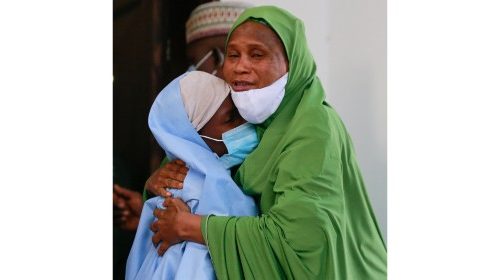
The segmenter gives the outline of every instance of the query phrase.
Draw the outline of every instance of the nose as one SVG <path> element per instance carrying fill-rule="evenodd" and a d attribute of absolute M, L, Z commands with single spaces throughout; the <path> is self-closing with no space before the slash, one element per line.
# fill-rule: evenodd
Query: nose
<path fill-rule="evenodd" d="M 249 59 L 245 56 L 243 54 L 237 61 L 234 67 L 235 74 L 236 73 L 240 74 L 242 73 L 246 73 L 250 72 L 251 66 Z"/>

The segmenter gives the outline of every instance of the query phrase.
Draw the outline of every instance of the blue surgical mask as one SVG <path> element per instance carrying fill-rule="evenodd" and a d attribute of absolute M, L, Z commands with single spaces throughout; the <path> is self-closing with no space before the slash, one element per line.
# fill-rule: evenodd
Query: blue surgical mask
<path fill-rule="evenodd" d="M 257 147 L 258 143 L 258 139 L 255 127 L 249 123 L 245 123 L 222 134 L 222 139 L 217 139 L 202 135 L 199 136 L 215 141 L 223 142 L 228 150 L 228 153 L 223 155 L 219 159 L 225 168 L 228 169 L 232 167 L 242 163 L 249 154 Z"/>

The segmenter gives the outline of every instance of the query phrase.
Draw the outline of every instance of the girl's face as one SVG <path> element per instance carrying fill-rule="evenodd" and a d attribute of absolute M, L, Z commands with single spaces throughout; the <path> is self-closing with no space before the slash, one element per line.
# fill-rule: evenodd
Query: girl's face
<path fill-rule="evenodd" d="M 206 125 L 197 132 L 201 135 L 204 135 L 213 138 L 218 139 L 222 139 L 222 133 L 223 133 L 243 124 L 247 122 L 242 118 L 232 100 L 230 95 L 228 95 L 219 108 L 209 121 L 205 124 Z M 214 152 L 219 156 L 228 153 L 227 149 L 223 142 L 220 142 L 204 138 L 203 139 L 210 148 Z"/>

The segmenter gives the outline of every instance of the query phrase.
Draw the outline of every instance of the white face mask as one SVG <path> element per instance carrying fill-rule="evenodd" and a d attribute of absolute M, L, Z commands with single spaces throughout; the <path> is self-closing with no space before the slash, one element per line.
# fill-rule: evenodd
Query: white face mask
<path fill-rule="evenodd" d="M 272 84 L 266 87 L 258 89 L 252 89 L 244 91 L 235 92 L 231 87 L 231 97 L 241 116 L 247 121 L 254 124 L 259 124 L 263 122 L 276 111 L 284 97 L 285 91 L 285 86 L 287 82 L 288 72 Z"/>

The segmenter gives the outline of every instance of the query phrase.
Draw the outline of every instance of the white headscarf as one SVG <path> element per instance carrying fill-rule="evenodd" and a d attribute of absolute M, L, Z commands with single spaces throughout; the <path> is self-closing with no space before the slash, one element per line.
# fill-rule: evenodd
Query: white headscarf
<path fill-rule="evenodd" d="M 189 119 L 198 132 L 212 117 L 229 94 L 230 92 L 230 87 L 225 81 L 213 75 L 200 71 L 192 71 L 180 80 L 180 91 L 184 106 Z"/>

